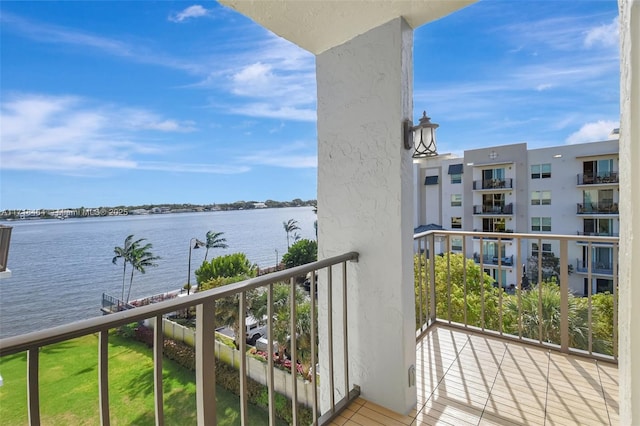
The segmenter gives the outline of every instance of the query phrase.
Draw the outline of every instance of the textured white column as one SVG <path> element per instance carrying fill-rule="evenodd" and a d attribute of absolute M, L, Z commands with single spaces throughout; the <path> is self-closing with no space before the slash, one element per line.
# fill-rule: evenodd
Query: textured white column
<path fill-rule="evenodd" d="M 408 412 L 416 404 L 416 387 L 409 385 L 409 369 L 415 362 L 415 317 L 413 295 L 412 227 L 413 223 L 413 171 L 411 153 L 402 147 L 402 120 L 412 116 L 412 55 L 413 31 L 402 18 L 397 18 L 317 56 L 318 112 L 318 197 L 319 257 L 323 258 L 353 250 L 360 252 L 360 262 L 349 266 L 349 364 L 350 383 L 359 385 L 365 399 L 402 413 Z M 319 293 L 321 384 L 321 407 L 326 410 L 328 401 L 327 359 L 326 292 Z M 340 311 L 334 305 L 334 335 L 341 336 Z M 339 337 L 335 344 L 334 365 L 341 369 L 341 348 Z M 334 294 L 336 302 L 342 302 L 341 292 L 336 288 Z M 340 388 L 342 375 L 337 374 L 336 387 Z M 343 391 L 339 389 L 335 400 L 342 396 Z"/>
<path fill-rule="evenodd" d="M 620 276 L 619 289 L 619 389 L 620 425 L 640 425 L 640 326 L 640 272 L 637 267 L 640 263 L 640 171 L 640 161 L 640 2 L 632 0 L 620 0 L 621 83 L 620 164 Z"/>

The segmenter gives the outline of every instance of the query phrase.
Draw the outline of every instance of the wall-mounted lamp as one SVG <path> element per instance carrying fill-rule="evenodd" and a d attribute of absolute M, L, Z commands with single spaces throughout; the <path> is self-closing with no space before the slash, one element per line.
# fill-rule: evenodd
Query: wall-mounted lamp
<path fill-rule="evenodd" d="M 436 145 L 435 130 L 439 125 L 430 121 L 430 117 L 426 116 L 426 111 L 424 111 L 418 125 L 414 127 L 411 120 L 404 120 L 404 147 L 408 150 L 413 148 L 415 153 L 411 154 L 413 158 L 419 158 L 432 157 L 438 155 Z"/>

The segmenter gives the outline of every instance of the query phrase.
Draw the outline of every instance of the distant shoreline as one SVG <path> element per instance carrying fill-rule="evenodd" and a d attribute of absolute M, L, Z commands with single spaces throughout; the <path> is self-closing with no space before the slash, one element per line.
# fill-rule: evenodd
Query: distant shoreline
<path fill-rule="evenodd" d="M 202 205 L 188 204 L 168 204 L 110 207 L 50 209 L 8 209 L 0 211 L 0 221 L 41 220 L 59 220 L 94 217 L 109 217 L 135 215 L 149 215 L 206 212 L 262 209 L 296 207 L 316 207 L 316 200 L 309 200 L 293 199 L 295 200 L 282 202 L 270 200 L 264 202 L 244 201 L 229 203 Z"/>

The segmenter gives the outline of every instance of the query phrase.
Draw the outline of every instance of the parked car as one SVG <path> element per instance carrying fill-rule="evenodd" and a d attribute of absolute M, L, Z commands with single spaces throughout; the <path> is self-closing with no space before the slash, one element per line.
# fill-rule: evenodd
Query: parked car
<path fill-rule="evenodd" d="M 258 320 L 252 316 L 248 316 L 245 321 L 246 331 L 246 340 L 247 344 L 251 345 L 255 345 L 258 339 L 262 337 L 267 335 L 267 328 L 263 321 Z"/>

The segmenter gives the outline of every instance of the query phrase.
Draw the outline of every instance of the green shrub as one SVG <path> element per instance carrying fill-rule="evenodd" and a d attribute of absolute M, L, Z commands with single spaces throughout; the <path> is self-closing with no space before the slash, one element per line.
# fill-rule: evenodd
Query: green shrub
<path fill-rule="evenodd" d="M 234 277 L 238 276 L 253 277 L 257 276 L 257 266 L 251 264 L 244 253 L 236 253 L 217 257 L 208 262 L 205 261 L 195 272 L 197 278 L 198 286 L 213 279 L 223 277 Z"/>
<path fill-rule="evenodd" d="M 317 242 L 312 240 L 304 239 L 298 241 L 290 247 L 287 253 L 282 256 L 282 261 L 288 269 L 289 268 L 302 265 L 313 262 L 317 260 Z"/>

